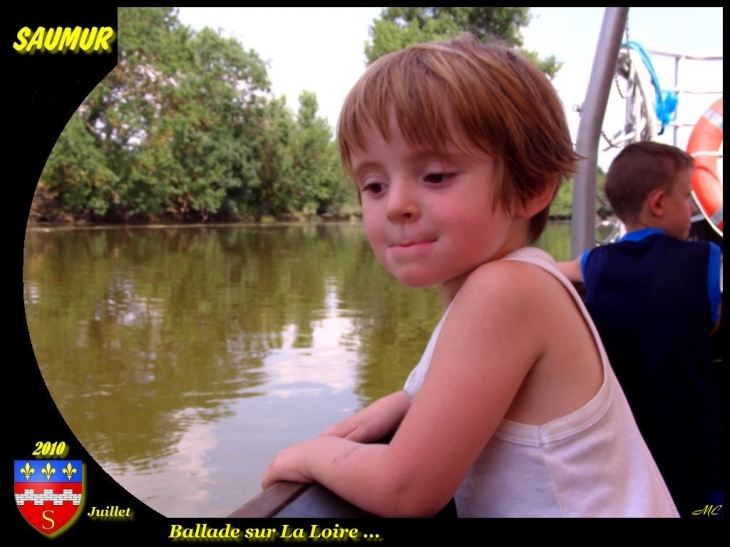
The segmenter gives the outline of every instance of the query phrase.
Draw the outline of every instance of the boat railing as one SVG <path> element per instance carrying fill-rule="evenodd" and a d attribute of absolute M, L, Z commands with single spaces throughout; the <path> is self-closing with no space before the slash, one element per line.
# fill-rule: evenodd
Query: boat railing
<path fill-rule="evenodd" d="M 696 55 L 657 49 L 647 48 L 648 53 L 656 57 L 662 57 L 672 59 L 674 72 L 673 77 L 673 85 L 664 89 L 675 92 L 678 98 L 677 109 L 674 120 L 669 123 L 673 131 L 673 146 L 680 146 L 679 132 L 683 128 L 690 128 L 695 126 L 697 119 L 689 119 L 682 114 L 683 108 L 682 95 L 707 95 L 718 98 L 723 95 L 723 88 L 717 89 L 687 86 L 682 76 L 684 67 L 696 63 L 719 63 L 719 70 L 722 70 L 723 55 Z M 722 153 L 714 152 L 707 152 L 722 157 Z M 709 100 L 707 107 L 713 101 Z"/>
<path fill-rule="evenodd" d="M 376 516 L 366 512 L 344 500 L 318 483 L 305 484 L 281 481 L 275 483 L 228 516 L 228 518 L 374 518 Z"/>

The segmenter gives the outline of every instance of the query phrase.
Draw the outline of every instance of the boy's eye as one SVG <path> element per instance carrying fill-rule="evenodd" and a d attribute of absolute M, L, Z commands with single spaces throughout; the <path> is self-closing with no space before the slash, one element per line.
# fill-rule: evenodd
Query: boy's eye
<path fill-rule="evenodd" d="M 425 176 L 424 179 L 426 182 L 434 184 L 445 182 L 451 175 L 446 173 L 430 173 Z"/>
<path fill-rule="evenodd" d="M 367 183 L 363 185 L 362 192 L 366 192 L 377 195 L 385 189 L 385 184 L 378 182 L 373 182 L 371 183 Z"/>

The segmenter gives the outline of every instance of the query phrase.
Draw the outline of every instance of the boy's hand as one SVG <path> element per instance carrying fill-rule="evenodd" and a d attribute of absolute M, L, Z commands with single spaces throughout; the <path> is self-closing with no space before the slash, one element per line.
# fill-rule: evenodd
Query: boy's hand
<path fill-rule="evenodd" d="M 305 471 L 308 451 L 312 451 L 316 454 L 318 444 L 327 443 L 322 437 L 337 437 L 359 443 L 377 442 L 395 430 L 402 420 L 410 405 L 410 399 L 405 392 L 400 391 L 380 399 L 368 407 L 328 428 L 317 437 L 291 446 L 283 450 L 276 455 L 267 468 L 262 479 L 262 487 L 266 489 L 277 481 L 286 481 L 308 483 L 315 482 Z"/>
<path fill-rule="evenodd" d="M 304 442 L 293 445 L 279 452 L 269 464 L 264 474 L 262 481 L 262 487 L 264 490 L 278 481 L 285 481 L 307 483 L 314 482 L 303 471 L 304 462 L 307 445 L 310 441 L 304 441 Z"/>
<path fill-rule="evenodd" d="M 321 432 L 319 436 L 335 436 L 356 442 L 365 443 L 379 440 L 392 431 L 387 426 L 388 422 L 380 419 L 372 413 L 363 414 L 365 409 L 343 420 Z"/>
<path fill-rule="evenodd" d="M 378 441 L 394 431 L 402 420 L 410 405 L 410 400 L 405 392 L 400 391 L 383 398 L 355 414 L 324 430 L 319 436 L 334 436 L 360 443 L 365 443 Z"/>

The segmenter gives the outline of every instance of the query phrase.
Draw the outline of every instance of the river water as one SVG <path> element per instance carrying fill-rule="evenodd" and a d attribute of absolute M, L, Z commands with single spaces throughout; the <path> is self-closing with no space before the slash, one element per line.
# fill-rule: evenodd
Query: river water
<path fill-rule="evenodd" d="M 416 365 L 441 312 L 435 289 L 411 290 L 400 285 L 375 261 L 359 223 L 343 224 L 253 225 L 30 229 L 26 236 L 24 262 L 24 297 L 28 327 L 41 373 L 62 415 L 83 446 L 112 477 L 137 498 L 166 517 L 224 517 L 260 492 L 260 479 L 271 457 L 280 449 L 311 436 L 376 399 L 401 388 L 412 367 Z M 537 244 L 559 260 L 569 259 L 570 225 L 551 223 Z"/>

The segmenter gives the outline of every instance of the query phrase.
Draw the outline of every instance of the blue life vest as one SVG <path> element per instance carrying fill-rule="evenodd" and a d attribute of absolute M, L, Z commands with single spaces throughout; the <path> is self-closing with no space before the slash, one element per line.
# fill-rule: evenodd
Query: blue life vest
<path fill-rule="evenodd" d="M 710 353 L 710 333 L 717 319 L 720 300 L 720 248 L 713 243 L 680 241 L 655 228 L 629 233 L 619 242 L 595 248 L 585 253 L 581 261 L 585 290 L 585 302 L 600 334 L 611 364 L 630 404 L 636 420 L 680 512 L 684 516 L 703 507 L 713 495 L 723 490 L 723 439 L 720 398 Z"/>

